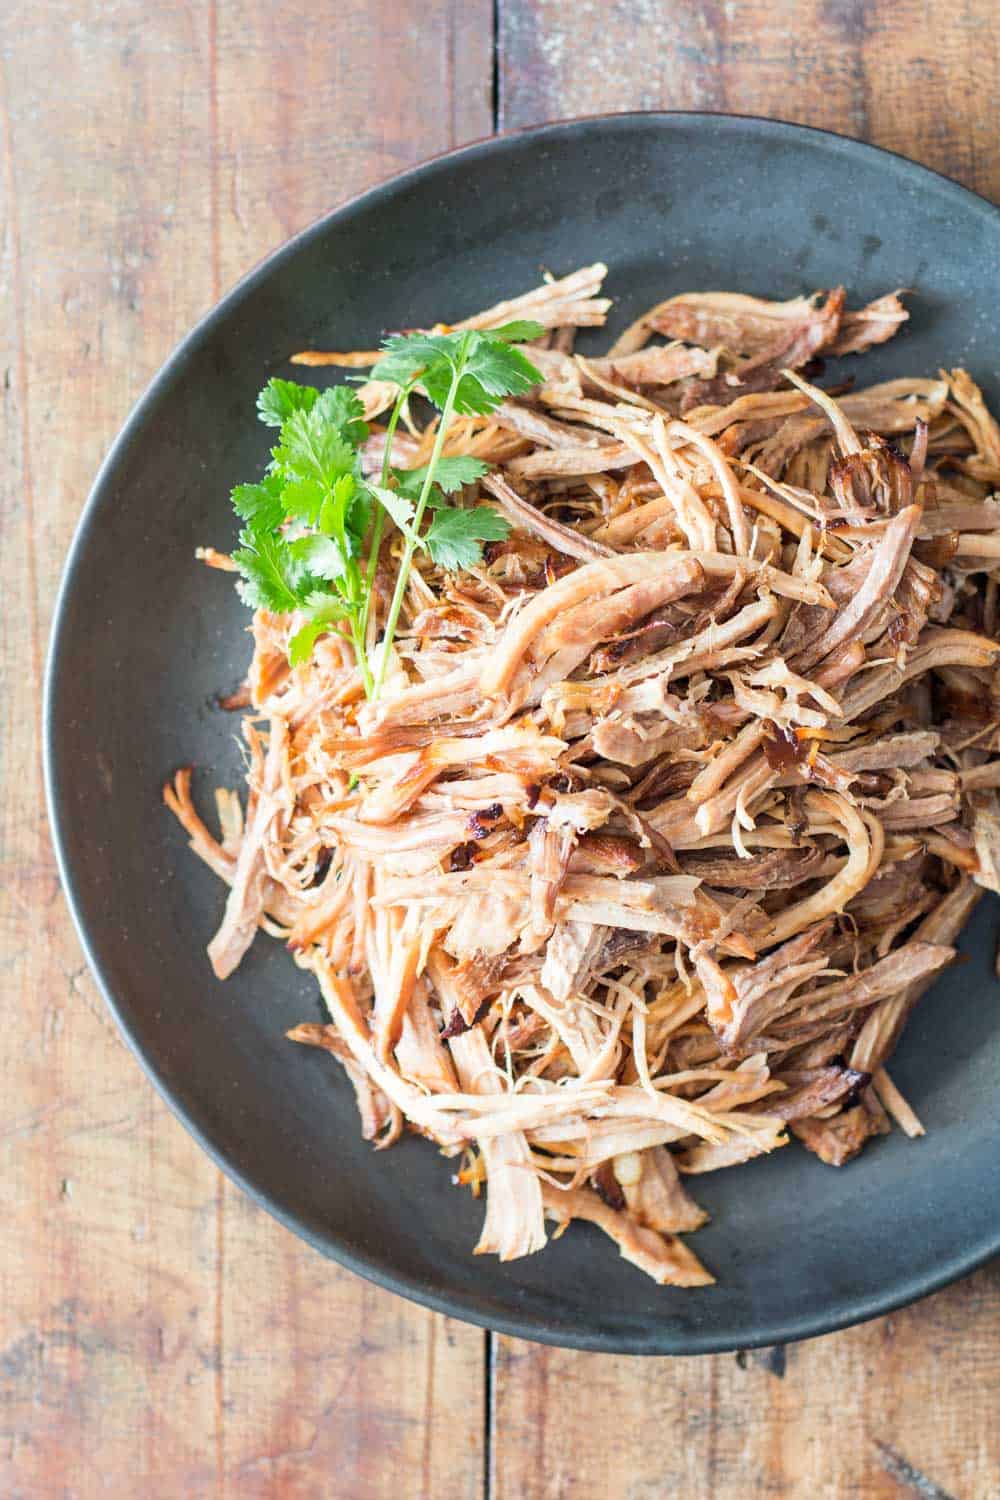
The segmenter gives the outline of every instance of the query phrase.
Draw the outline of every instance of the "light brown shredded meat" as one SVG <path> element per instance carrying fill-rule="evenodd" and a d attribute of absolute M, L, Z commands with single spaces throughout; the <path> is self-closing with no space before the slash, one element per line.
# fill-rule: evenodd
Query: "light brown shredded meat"
<path fill-rule="evenodd" d="M 418 553 L 381 698 L 367 703 L 350 649 L 332 632 L 293 670 L 286 655 L 296 618 L 257 614 L 249 679 L 247 800 L 219 793 L 220 838 L 198 816 L 185 770 L 163 794 L 199 854 L 230 888 L 210 957 L 220 978 L 233 972 L 261 926 L 316 975 L 331 1018 L 289 1034 L 338 1058 L 355 1090 L 364 1135 L 384 1147 L 410 1127 L 462 1162 L 456 1179 L 488 1193 L 480 1250 L 511 1258 L 541 1249 L 548 1221 L 590 1220 L 615 1241 L 625 1259 L 668 1286 L 702 1286 L 714 1279 L 681 1239 L 707 1219 L 679 1177 L 737 1165 L 787 1144 L 789 1130 L 827 1163 L 842 1164 L 895 1121 L 911 1137 L 924 1128 L 885 1070 L 915 1003 L 945 965 L 982 888 L 1000 891 L 999 429 L 972 377 L 961 369 L 836 394 L 811 383 L 818 356 L 856 355 L 895 336 L 909 316 L 895 291 L 851 311 L 842 288 L 780 302 L 714 291 L 670 297 L 634 321 L 603 358 L 573 353 L 575 329 L 601 326 L 610 308 L 597 264 L 447 326 L 485 330 L 525 316 L 545 327 L 535 355 L 544 382 L 489 416 L 456 419 L 445 451 L 477 456 L 493 468 L 464 498 L 498 503 L 515 529 L 469 573 L 445 574 Z M 392 440 L 394 462 L 425 463 L 431 436 L 415 422 Z M 302 362 L 366 369 L 377 354 L 307 352 Z M 393 401 L 395 388 L 360 387 L 369 419 Z M 374 428 L 363 461 L 377 467 L 386 438 Z"/>

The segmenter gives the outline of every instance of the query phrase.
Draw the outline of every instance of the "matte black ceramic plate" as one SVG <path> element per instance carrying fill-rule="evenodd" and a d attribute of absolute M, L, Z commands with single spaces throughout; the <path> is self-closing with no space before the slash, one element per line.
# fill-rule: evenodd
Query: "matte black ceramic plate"
<path fill-rule="evenodd" d="M 222 1168 L 311 1244 L 373 1280 L 445 1312 L 530 1338 L 605 1350 L 690 1353 L 803 1338 L 885 1311 L 949 1282 L 1000 1249 L 999 1153 L 1000 1008 L 992 968 L 996 910 L 985 902 L 962 943 L 971 961 L 949 973 L 916 1012 L 892 1070 L 929 1129 L 913 1144 L 896 1132 L 838 1172 L 793 1146 L 753 1165 L 698 1180 L 697 1195 L 714 1217 L 693 1243 L 720 1283 L 696 1292 L 658 1289 L 590 1228 L 578 1225 L 542 1254 L 506 1266 L 472 1253 L 483 1208 L 450 1183 L 450 1164 L 415 1138 L 379 1155 L 361 1140 L 350 1088 L 330 1059 L 284 1040 L 289 1025 L 322 1015 L 315 986 L 265 937 L 227 984 L 215 982 L 203 951 L 223 908 L 223 887 L 194 856 L 158 798 L 166 773 L 193 761 L 202 798 L 215 783 L 242 784 L 233 721 L 213 701 L 241 680 L 249 654 L 245 615 L 228 578 L 193 562 L 196 544 L 231 545 L 230 485 L 251 476 L 266 457 L 267 434 L 253 418 L 255 393 L 296 347 L 370 347 L 385 329 L 464 315 L 537 283 L 542 267 L 561 273 L 603 258 L 615 306 L 611 334 L 655 300 L 686 289 L 729 289 L 780 297 L 843 281 L 855 302 L 900 286 L 912 288 L 912 320 L 900 338 L 863 361 L 865 380 L 965 363 L 997 403 L 996 330 L 1000 325 L 1000 212 L 957 186 L 896 156 L 804 128 L 720 116 L 638 115 L 560 124 L 470 147 L 415 169 L 338 210 L 263 262 L 182 343 L 131 416 L 100 474 L 70 555 L 51 648 L 46 729 L 48 788 L 63 877 L 88 956 L 120 1025 L 157 1087 Z"/>

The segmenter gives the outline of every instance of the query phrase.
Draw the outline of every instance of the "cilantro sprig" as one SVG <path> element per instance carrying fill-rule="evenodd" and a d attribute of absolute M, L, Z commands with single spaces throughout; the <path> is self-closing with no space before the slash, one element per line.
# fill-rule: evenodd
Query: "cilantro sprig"
<path fill-rule="evenodd" d="M 505 538 L 510 529 L 504 518 L 486 506 L 462 513 L 439 506 L 427 532 L 421 535 L 420 526 L 434 491 L 444 494 L 439 475 L 457 487 L 462 482 L 454 466 L 442 472 L 443 448 L 453 414 L 488 414 L 508 396 L 527 393 L 543 377 L 514 343 L 538 337 L 543 329 L 536 323 L 521 321 L 487 333 L 471 330 L 450 334 L 395 336 L 384 342 L 382 356 L 371 372 L 372 378 L 394 381 L 401 387 L 401 403 L 418 386 L 441 413 L 429 462 L 422 477 L 411 514 L 405 520 L 404 549 L 386 622 L 374 692 L 377 697 L 383 683 L 416 549 L 423 546 L 440 566 L 469 566 L 482 554 L 482 540 Z M 385 472 L 392 439 L 387 433 Z"/>
<path fill-rule="evenodd" d="M 333 629 L 351 640 L 367 697 L 376 698 L 382 686 L 415 554 L 422 549 L 438 567 L 450 571 L 472 567 L 481 559 L 484 541 L 505 539 L 510 525 L 492 506 L 455 507 L 448 499 L 484 476 L 489 466 L 471 456 L 444 456 L 443 449 L 454 414 L 489 414 L 508 396 L 523 394 L 543 378 L 515 344 L 541 335 L 541 325 L 523 320 L 493 331 L 395 336 L 387 340 L 371 378 L 393 382 L 400 389 L 387 424 L 380 481 L 365 480 L 359 450 L 370 434 L 360 399 L 345 386 L 323 391 L 276 378 L 269 381 L 256 402 L 260 421 L 279 431 L 266 475 L 259 482 L 235 487 L 231 503 L 243 524 L 234 558 L 241 575 L 237 586 L 246 604 L 276 613 L 298 614 L 302 622 L 288 644 L 293 667 L 308 660 L 319 636 Z M 424 395 L 440 412 L 429 463 L 406 471 L 391 467 L 392 440 L 400 417 L 415 392 Z M 369 660 L 375 577 L 387 514 L 403 536 L 403 550 L 383 633 L 376 673 Z"/>
<path fill-rule="evenodd" d="M 258 397 L 258 414 L 265 424 L 280 429 L 267 475 L 259 483 L 239 486 L 232 492 L 232 505 L 245 524 L 234 557 L 241 574 L 237 587 L 247 605 L 279 613 L 298 613 L 304 621 L 289 642 L 289 658 L 294 666 L 308 659 L 319 635 L 332 628 L 344 630 L 352 640 L 367 693 L 371 691 L 372 679 L 362 632 L 366 591 L 360 560 L 371 517 L 372 499 L 360 471 L 359 446 L 369 435 L 361 401 L 354 392 L 341 388 L 324 391 L 273 378 Z"/>

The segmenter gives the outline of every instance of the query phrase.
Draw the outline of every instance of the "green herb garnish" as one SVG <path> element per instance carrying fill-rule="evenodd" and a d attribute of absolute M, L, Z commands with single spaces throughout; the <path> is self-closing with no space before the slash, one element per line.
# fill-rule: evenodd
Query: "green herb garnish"
<path fill-rule="evenodd" d="M 354 392 L 340 388 L 321 393 L 313 388 L 274 378 L 258 397 L 258 413 L 265 424 L 281 429 L 267 475 L 259 484 L 238 486 L 232 493 L 233 507 L 244 522 L 234 559 L 242 575 L 238 587 L 246 604 L 279 613 L 301 612 L 305 621 L 289 642 L 289 659 L 294 666 L 307 660 L 319 635 L 334 627 L 350 637 L 368 694 L 373 686 L 364 641 L 365 579 L 359 562 L 371 515 L 372 500 L 361 474 L 358 449 L 369 433 L 360 400 Z"/>
<path fill-rule="evenodd" d="M 345 386 L 324 391 L 279 379 L 270 380 L 256 402 L 260 420 L 279 431 L 267 474 L 259 483 L 236 486 L 231 503 L 244 524 L 234 558 L 242 575 L 237 586 L 246 604 L 278 613 L 299 612 L 305 620 L 288 645 L 293 667 L 308 660 L 319 636 L 333 629 L 351 640 L 368 698 L 376 698 L 382 685 L 415 553 L 420 548 L 445 571 L 471 567 L 481 560 L 484 541 L 505 539 L 511 527 L 493 507 L 456 508 L 447 499 L 486 474 L 489 466 L 468 456 L 444 457 L 442 451 L 453 414 L 488 414 L 508 396 L 523 394 L 543 378 L 514 343 L 540 336 L 541 325 L 524 320 L 487 333 L 417 334 L 388 338 L 371 378 L 397 383 L 400 390 L 387 424 L 384 459 L 379 483 L 363 478 L 359 451 L 369 432 L 359 397 Z M 395 470 L 390 465 L 392 441 L 400 416 L 414 391 L 425 395 L 441 412 L 429 464 L 413 470 Z M 404 548 L 385 625 L 377 674 L 372 674 L 368 651 L 375 572 L 387 513 L 404 537 Z"/>

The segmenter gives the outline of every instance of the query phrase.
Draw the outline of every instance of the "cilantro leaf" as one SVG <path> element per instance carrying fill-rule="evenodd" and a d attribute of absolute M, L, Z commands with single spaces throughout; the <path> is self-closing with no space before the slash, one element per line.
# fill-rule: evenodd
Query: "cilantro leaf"
<path fill-rule="evenodd" d="M 324 419 L 322 410 L 314 407 L 311 411 L 295 410 L 282 424 L 280 444 L 272 451 L 275 469 L 287 479 L 314 479 L 331 488 L 339 476 L 353 472 L 356 461 L 356 452 L 350 441 L 334 426 Z"/>
<path fill-rule="evenodd" d="M 347 570 L 349 558 L 334 540 L 326 536 L 310 534 L 286 543 L 289 556 L 313 577 L 330 581 L 342 577 Z"/>
<path fill-rule="evenodd" d="M 541 374 L 520 351 L 500 339 L 481 334 L 472 334 L 455 405 L 455 410 L 482 413 L 491 412 L 505 397 L 523 394 L 541 381 Z"/>
<path fill-rule="evenodd" d="M 489 472 L 489 465 L 471 456 L 441 457 L 434 471 L 434 483 L 444 494 L 450 494 L 473 482 Z M 426 465 L 412 469 L 391 471 L 397 483 L 397 492 L 417 500 L 428 470 Z"/>
<path fill-rule="evenodd" d="M 310 411 L 319 397 L 318 389 L 275 377 L 271 379 L 257 397 L 258 416 L 265 425 L 280 428 L 292 413 L 299 410 Z"/>
<path fill-rule="evenodd" d="M 289 660 L 291 666 L 296 667 L 307 661 L 311 655 L 317 639 L 327 631 L 331 625 L 345 618 L 348 612 L 342 601 L 335 594 L 316 591 L 310 594 L 306 602 L 305 611 L 308 617 L 307 621 L 289 640 Z"/>
<path fill-rule="evenodd" d="M 277 613 L 288 613 L 298 608 L 301 602 L 300 591 L 306 577 L 305 571 L 289 553 L 288 546 L 280 536 L 269 532 L 252 533 L 244 530 L 240 535 L 241 547 L 232 554 L 242 576 L 237 585 L 241 597 L 249 606 Z"/>
<path fill-rule="evenodd" d="M 445 494 L 452 494 L 466 485 L 474 482 L 489 472 L 490 465 L 469 455 L 458 455 L 440 458 L 434 473 L 434 482 Z"/>
<path fill-rule="evenodd" d="M 518 343 L 529 342 L 541 337 L 545 330 L 543 325 L 533 320 L 515 320 L 500 327 L 492 329 L 486 331 L 489 338 L 501 340 L 508 343 Z"/>
<path fill-rule="evenodd" d="M 277 475 L 266 475 L 260 483 L 239 485 L 231 491 L 231 500 L 236 514 L 247 523 L 248 529 L 252 531 L 271 531 L 280 525 L 286 514 L 282 496 L 282 482 Z"/>
<path fill-rule="evenodd" d="M 289 663 L 293 668 L 302 665 L 311 657 L 316 641 L 329 628 L 326 621 L 309 621 L 304 625 L 289 639 L 288 648 Z"/>
<path fill-rule="evenodd" d="M 449 359 L 442 359 L 427 367 L 420 378 L 420 386 L 427 397 L 440 411 L 444 410 L 448 400 L 455 374 L 455 364 Z M 460 409 L 456 401 L 454 408 L 456 411 Z"/>
<path fill-rule="evenodd" d="M 455 376 L 461 374 L 454 396 L 454 411 L 463 414 L 485 414 L 493 410 L 505 396 L 522 394 L 543 379 L 540 373 L 509 341 L 525 334 L 535 337 L 542 331 L 541 326 L 525 320 L 509 324 L 503 329 L 489 333 L 463 331 L 445 335 L 416 334 L 394 336 L 384 342 L 382 356 L 371 372 L 371 378 L 390 380 L 402 386 L 418 381 L 432 403 L 443 410 L 450 396 Z"/>
<path fill-rule="evenodd" d="M 355 488 L 353 497 L 348 504 L 345 515 L 345 530 L 357 541 L 359 549 L 368 531 L 372 514 L 372 500 L 367 486 L 360 485 Z"/>
<path fill-rule="evenodd" d="M 319 415 L 337 429 L 346 440 L 356 447 L 368 439 L 369 427 L 365 420 L 363 403 L 354 391 L 347 387 L 341 386 L 328 389 L 321 394 L 316 404 Z"/>
<path fill-rule="evenodd" d="M 419 468 L 411 469 L 391 469 L 390 472 L 395 482 L 397 495 L 406 497 L 414 502 L 418 499 L 429 466 L 424 465 Z"/>
<path fill-rule="evenodd" d="M 511 529 L 505 518 L 492 508 L 484 506 L 468 510 L 450 508 L 437 511 L 428 529 L 421 540 L 436 565 L 449 572 L 474 566 L 482 557 L 482 541 L 505 540 Z"/>
<path fill-rule="evenodd" d="M 416 333 L 407 335 L 392 335 L 383 342 L 381 357 L 370 372 L 369 379 L 390 381 L 405 387 L 430 368 L 444 364 L 449 366 L 457 353 L 457 346 L 453 335 L 436 335 Z"/>
<path fill-rule="evenodd" d="M 352 474 L 342 474 L 325 495 L 313 521 L 325 535 L 344 539 L 347 528 L 346 523 L 347 509 L 355 493 L 355 480 Z"/>
<path fill-rule="evenodd" d="M 327 493 L 325 488 L 317 479 L 308 478 L 293 480 L 283 485 L 282 502 L 284 515 L 311 525 L 315 523 Z"/>
<path fill-rule="evenodd" d="M 371 492 L 389 515 L 398 528 L 406 535 L 411 535 L 411 524 L 415 510 L 414 501 L 404 493 L 373 483 L 368 486 Z"/>

